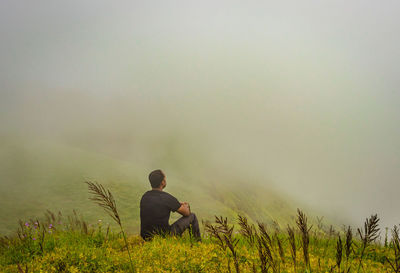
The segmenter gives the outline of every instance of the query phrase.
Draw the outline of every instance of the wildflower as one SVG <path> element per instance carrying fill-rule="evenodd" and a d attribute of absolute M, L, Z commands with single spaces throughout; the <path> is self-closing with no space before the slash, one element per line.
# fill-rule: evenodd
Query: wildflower
<path fill-rule="evenodd" d="M 35 241 L 37 239 L 34 237 L 31 239 Z"/>
<path fill-rule="evenodd" d="M 27 221 L 25 224 L 26 227 L 29 227 L 29 223 Z"/>
<path fill-rule="evenodd" d="M 53 226 L 51 223 L 49 226 L 49 228 L 50 230 Z"/>

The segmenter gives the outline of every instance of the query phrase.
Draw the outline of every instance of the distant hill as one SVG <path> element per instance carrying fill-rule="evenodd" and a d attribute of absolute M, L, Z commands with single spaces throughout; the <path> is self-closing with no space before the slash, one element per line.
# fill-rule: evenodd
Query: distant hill
<path fill-rule="evenodd" d="M 213 220 L 215 215 L 223 215 L 234 221 L 238 212 L 255 221 L 271 222 L 275 220 L 281 224 L 292 223 L 292 218 L 300 204 L 274 191 L 258 181 L 248 181 L 241 177 L 235 177 L 235 170 L 231 170 L 229 175 L 215 170 L 211 173 L 200 161 L 180 162 L 170 158 L 150 163 L 142 162 L 138 154 L 137 160 L 122 160 L 115 157 L 91 150 L 87 150 L 44 140 L 22 141 L 18 139 L 3 138 L 0 147 L 0 218 L 0 234 L 6 234 L 16 230 L 18 219 L 27 219 L 35 217 L 43 217 L 44 212 L 48 209 L 54 212 L 62 211 L 63 215 L 72 213 L 75 208 L 87 221 L 94 222 L 102 218 L 104 223 L 112 222 L 108 215 L 99 207 L 89 200 L 85 180 L 97 181 L 111 190 L 115 197 L 124 224 L 129 232 L 136 234 L 139 230 L 139 201 L 142 194 L 149 189 L 147 175 L 156 165 L 167 173 L 167 191 L 181 200 L 190 202 L 192 209 L 202 221 Z M 171 220 L 177 219 L 179 215 L 173 215 Z"/>

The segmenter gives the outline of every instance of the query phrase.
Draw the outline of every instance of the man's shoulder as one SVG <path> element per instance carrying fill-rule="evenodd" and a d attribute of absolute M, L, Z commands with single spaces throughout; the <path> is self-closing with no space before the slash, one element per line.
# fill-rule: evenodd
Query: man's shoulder
<path fill-rule="evenodd" d="M 142 202 L 142 200 L 152 196 L 152 194 L 153 196 L 152 191 L 147 191 L 142 195 L 141 200 Z"/>
<path fill-rule="evenodd" d="M 170 198 L 176 198 L 171 194 L 167 192 L 163 191 L 161 192 L 163 196 Z"/>
<path fill-rule="evenodd" d="M 177 200 L 177 198 L 171 194 L 167 192 L 163 191 L 155 190 L 149 190 L 151 191 L 147 191 L 142 197 L 142 200 L 150 198 L 150 199 L 155 197 L 160 199 L 166 202 L 171 202 Z"/>
<path fill-rule="evenodd" d="M 145 191 L 147 192 L 143 193 L 142 198 L 147 195 L 148 195 L 150 191 Z"/>
<path fill-rule="evenodd" d="M 150 191 L 146 191 L 142 196 L 142 199 L 147 196 L 156 196 L 171 197 L 175 198 L 174 196 L 169 193 L 164 191 L 154 190 L 148 190 Z"/>
<path fill-rule="evenodd" d="M 173 196 L 171 194 L 165 191 L 161 191 L 160 190 L 161 194 Z"/>
<path fill-rule="evenodd" d="M 149 190 L 145 192 L 142 196 L 151 195 L 158 195 L 169 196 L 173 196 L 173 195 L 165 191 L 157 190 Z"/>

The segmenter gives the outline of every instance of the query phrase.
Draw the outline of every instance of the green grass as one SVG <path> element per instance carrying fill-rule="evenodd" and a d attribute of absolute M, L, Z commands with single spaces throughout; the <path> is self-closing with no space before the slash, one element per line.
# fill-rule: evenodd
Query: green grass
<path fill-rule="evenodd" d="M 115 198 L 124 227 L 128 234 L 129 247 L 132 252 L 134 269 L 139 272 L 234 272 L 236 263 L 241 272 L 261 272 L 262 263 L 256 246 L 249 244 L 247 238 L 237 233 L 241 227 L 236 223 L 238 214 L 247 217 L 250 223 L 264 222 L 275 241 L 271 248 L 275 266 L 283 272 L 293 272 L 289 241 L 285 230 L 286 224 L 295 225 L 295 207 L 304 207 L 297 202 L 263 185 L 262 181 L 255 181 L 216 172 L 208 175 L 200 165 L 182 161 L 173 145 L 169 155 L 151 163 L 139 160 L 127 161 L 108 155 L 57 143 L 38 140 L 26 143 L 18 139 L 2 139 L 0 159 L 0 193 L 0 232 L 3 236 L 0 241 L 0 272 L 33 272 L 130 272 L 127 249 L 115 223 L 95 204 L 88 199 L 86 180 L 97 181 L 110 189 Z M 167 175 L 167 190 L 182 201 L 190 201 L 192 209 L 201 221 L 201 229 L 204 236 L 203 243 L 195 243 L 186 235 L 182 238 L 157 238 L 150 242 L 144 242 L 136 235 L 139 231 L 139 201 L 142 194 L 149 189 L 147 174 L 154 168 L 164 165 Z M 310 266 L 315 271 L 330 271 L 335 265 L 337 239 L 327 226 L 339 227 L 342 223 L 326 220 L 325 226 L 319 225 L 314 213 L 308 214 L 314 227 L 310 234 Z M 229 244 L 237 242 L 236 259 L 227 244 L 223 249 L 204 227 L 213 221 L 215 215 L 225 215 L 235 226 Z M 385 258 L 393 256 L 391 248 L 373 244 L 366 250 L 362 263 L 364 272 L 377 272 L 389 268 Z M 297 272 L 304 272 L 304 265 L 300 234 L 296 231 Z M 360 257 L 359 248 L 354 248 L 348 267 L 355 272 Z M 283 254 L 279 252 L 276 238 L 280 238 Z M 56 214 L 42 214 L 49 208 Z M 172 214 L 170 222 L 178 218 L 178 214 Z M 25 220 L 18 226 L 18 219 Z M 74 208 L 79 214 L 71 214 Z M 19 237 L 15 232 L 19 227 Z M 366 267 L 374 269 L 366 271 Z"/>
<path fill-rule="evenodd" d="M 141 195 L 150 188 L 147 176 L 152 169 L 162 167 L 167 174 L 167 186 L 166 190 L 182 201 L 188 201 L 200 220 L 212 220 L 215 215 L 225 215 L 231 218 L 240 213 L 251 219 L 270 223 L 274 220 L 283 225 L 292 221 L 294 208 L 305 206 L 263 185 L 262 181 L 253 181 L 246 178 L 223 174 L 219 172 L 209 173 L 200 165 L 201 161 L 185 162 L 180 155 L 181 151 L 169 142 L 171 149 L 167 156 L 149 163 L 141 160 L 142 156 L 140 153 L 135 160 L 127 161 L 108 155 L 46 140 L 33 140 L 27 142 L 17 138 L 13 139 L 2 137 L 0 144 L 0 234 L 12 233 L 17 226 L 18 218 L 27 219 L 40 216 L 48 209 L 70 214 L 74 208 L 89 221 L 104 220 L 104 214 L 88 200 L 88 195 L 84 181 L 87 179 L 100 182 L 114 193 L 124 225 L 129 233 L 139 233 L 139 203 Z M 178 215 L 172 215 L 171 221 L 177 219 Z"/>
<path fill-rule="evenodd" d="M 17 272 L 21 268 L 20 272 L 130 272 L 129 260 L 126 247 L 121 234 L 105 228 L 103 223 L 99 222 L 92 226 L 85 226 L 85 222 L 78 217 L 61 217 L 49 215 L 49 220 L 37 223 L 31 222 L 21 223 L 19 235 L 0 239 L 0 272 Z M 211 234 L 203 232 L 203 239 L 202 243 L 194 242 L 186 232 L 182 238 L 168 237 L 155 237 L 151 242 L 144 242 L 138 235 L 133 235 L 128 238 L 128 244 L 132 254 L 135 272 L 236 272 L 234 265 L 234 259 L 229 248 L 223 249 Z M 352 250 L 347 260 L 345 253 L 341 255 L 340 271 L 337 265 L 337 242 L 339 234 L 345 242 L 344 233 L 330 233 L 325 227 L 321 229 L 315 228 L 310 229 L 310 243 L 309 247 L 311 272 L 317 272 L 356 272 L 361 255 L 360 240 L 353 237 Z M 296 271 L 290 250 L 290 245 L 287 234 L 284 229 L 279 230 L 272 226 L 267 225 L 267 232 L 272 239 L 270 244 L 271 256 L 275 265 L 279 272 L 307 272 L 302 254 L 301 233 L 296 227 L 295 235 L 295 247 L 297 252 L 296 263 Z M 235 248 L 237 255 L 238 269 L 242 272 L 262 272 L 261 267 L 262 263 L 256 245 L 249 243 L 248 237 L 239 233 L 240 229 L 235 227 L 231 237 L 238 242 Z M 392 272 L 386 258 L 393 260 L 394 256 L 393 244 L 383 245 L 378 242 L 373 242 L 367 248 L 360 272 Z M 283 251 L 279 254 L 278 237 Z M 273 272 L 272 267 L 268 266 L 265 272 Z M 271 259 L 265 258 L 266 264 L 270 265 Z M 50 229 L 50 222 L 55 223 Z M 59 219 L 62 223 L 58 224 Z"/>

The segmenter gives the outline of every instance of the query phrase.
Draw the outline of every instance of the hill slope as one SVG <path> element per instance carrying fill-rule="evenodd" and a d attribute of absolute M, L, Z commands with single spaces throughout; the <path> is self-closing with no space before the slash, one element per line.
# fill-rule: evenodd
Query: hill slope
<path fill-rule="evenodd" d="M 181 200 L 190 202 L 192 210 L 196 213 L 201 220 L 213 220 L 214 215 L 223 215 L 233 219 L 238 211 L 251 219 L 268 222 L 275 220 L 282 224 L 290 222 L 298 204 L 256 181 L 247 181 L 243 178 L 225 174 L 215 171 L 213 173 L 198 161 L 192 162 L 181 162 L 178 158 L 170 157 L 149 163 L 136 159 L 128 161 L 119 159 L 100 153 L 57 143 L 41 140 L 26 142 L 16 139 L 2 139 L 0 150 L 0 201 L 0 234 L 10 233 L 16 228 L 18 219 L 27 219 L 33 217 L 40 217 L 48 209 L 55 212 L 61 211 L 65 214 L 70 214 L 74 208 L 86 219 L 91 222 L 102 219 L 106 222 L 111 222 L 107 215 L 96 205 L 89 200 L 85 180 L 95 180 L 109 188 L 114 195 L 126 228 L 129 232 L 136 233 L 139 229 L 139 201 L 142 194 L 149 189 L 147 174 L 154 168 L 163 168 L 167 175 L 167 186 L 166 190 Z M 173 215 L 171 220 L 177 219 L 179 215 Z"/>

